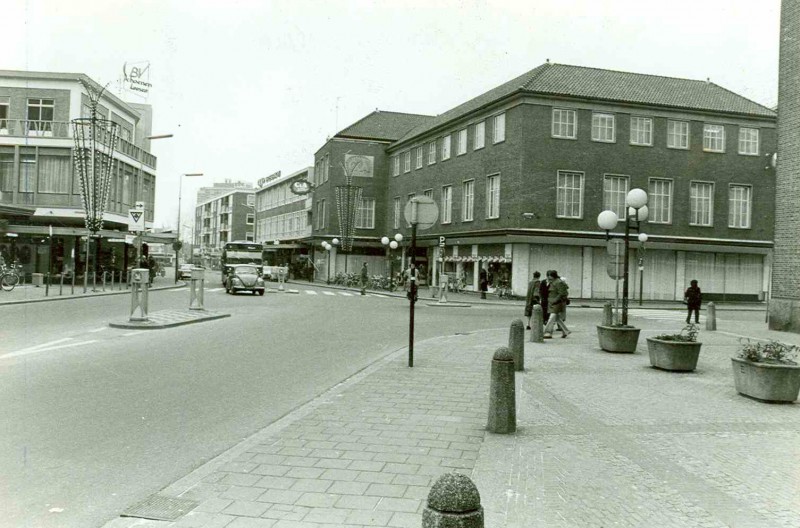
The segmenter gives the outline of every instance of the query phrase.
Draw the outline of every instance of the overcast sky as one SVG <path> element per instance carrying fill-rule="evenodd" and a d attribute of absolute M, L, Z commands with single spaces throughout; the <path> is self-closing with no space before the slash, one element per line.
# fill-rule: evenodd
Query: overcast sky
<path fill-rule="evenodd" d="M 175 137 L 152 142 L 159 163 L 156 199 L 156 227 L 175 225 L 179 174 L 203 171 L 204 178 L 184 178 L 182 223 L 189 223 L 198 187 L 226 179 L 252 181 L 280 170 L 285 174 L 313 165 L 313 153 L 334 133 L 376 109 L 437 115 L 546 61 L 583 66 L 711 81 L 769 107 L 776 105 L 780 1 L 766 0 L 757 3 L 735 0 L 508 0 L 504 1 L 408 0 L 403 1 L 329 0 L 3 0 L 3 42 L 0 54 L 0 69 L 83 73 L 113 89 L 125 62 L 150 61 L 151 95 L 144 101 L 127 95 L 124 99 L 154 105 L 154 134 L 172 133 Z"/>

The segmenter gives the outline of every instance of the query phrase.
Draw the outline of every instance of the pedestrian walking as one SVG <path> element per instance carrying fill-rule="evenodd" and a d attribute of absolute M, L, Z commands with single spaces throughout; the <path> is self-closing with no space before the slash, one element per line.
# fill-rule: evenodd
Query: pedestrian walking
<path fill-rule="evenodd" d="M 479 275 L 479 281 L 480 299 L 486 299 L 486 294 L 488 290 L 488 278 L 486 269 L 481 269 Z"/>
<path fill-rule="evenodd" d="M 526 301 L 524 314 L 527 319 L 527 329 L 531 330 L 531 321 L 533 309 L 533 306 L 540 303 L 540 289 L 541 281 L 540 279 L 541 275 L 539 271 L 535 271 L 532 279 L 529 283 L 526 296 Z"/>
<path fill-rule="evenodd" d="M 690 287 L 686 289 L 684 296 L 684 301 L 688 309 L 686 323 L 690 325 L 692 313 L 694 312 L 695 324 L 699 324 L 699 312 L 702 302 L 702 295 L 701 290 L 698 286 L 698 280 L 691 280 Z"/>
<path fill-rule="evenodd" d="M 368 280 L 368 269 L 367 264 L 365 261 L 362 266 L 360 274 L 361 292 L 362 296 L 366 295 L 366 291 Z"/>
<path fill-rule="evenodd" d="M 549 296 L 550 279 L 549 277 L 551 270 L 548 270 L 545 275 L 545 278 L 541 280 L 540 284 L 539 295 L 540 303 L 542 308 L 543 320 L 546 323 L 549 317 L 549 308 L 548 304 Z"/>
<path fill-rule="evenodd" d="M 551 270 L 549 273 L 550 281 L 548 303 L 550 314 L 547 324 L 544 330 L 544 338 L 552 338 L 553 327 L 556 326 L 562 331 L 562 338 L 566 338 L 571 332 L 567 327 L 561 316 L 565 308 L 568 297 L 568 286 L 559 277 L 557 271 Z"/>

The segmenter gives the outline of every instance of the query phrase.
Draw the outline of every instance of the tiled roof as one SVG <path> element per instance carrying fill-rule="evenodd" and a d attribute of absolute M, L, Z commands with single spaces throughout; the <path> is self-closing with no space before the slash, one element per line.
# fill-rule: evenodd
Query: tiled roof
<path fill-rule="evenodd" d="M 399 139 L 411 129 L 433 118 L 432 116 L 375 110 L 375 111 L 337 133 L 335 137 L 342 137 L 385 140 L 393 141 Z"/>
<path fill-rule="evenodd" d="M 694 110 L 700 110 L 772 118 L 777 117 L 774 111 L 711 82 L 633 73 L 550 63 L 545 63 L 524 74 L 419 125 L 401 138 L 401 142 L 432 130 L 448 122 L 459 118 L 483 106 L 518 92 L 564 97 L 570 97 Z"/>

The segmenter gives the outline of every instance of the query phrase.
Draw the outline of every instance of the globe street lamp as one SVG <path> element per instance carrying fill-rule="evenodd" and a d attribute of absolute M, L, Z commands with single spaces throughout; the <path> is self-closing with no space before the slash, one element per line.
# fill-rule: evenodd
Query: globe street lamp
<path fill-rule="evenodd" d="M 629 291 L 628 287 L 629 271 L 629 239 L 631 229 L 639 231 L 641 222 L 646 221 L 648 214 L 647 206 L 648 196 L 644 190 L 635 187 L 627 194 L 625 206 L 624 243 L 623 280 L 622 307 L 622 315 L 621 324 L 627 327 L 628 319 L 628 301 Z M 619 219 L 615 212 L 608 210 L 600 213 L 597 218 L 597 223 L 600 228 L 606 231 L 606 238 L 610 239 L 610 231 L 616 227 Z"/>
<path fill-rule="evenodd" d="M 381 244 L 387 247 L 386 254 L 390 265 L 389 269 L 390 273 L 389 277 L 390 281 L 390 284 L 393 284 L 393 259 L 390 251 L 399 248 L 399 244 L 403 239 L 403 235 L 399 233 L 394 235 L 394 240 L 390 240 L 389 238 L 385 236 L 381 238 Z"/>
<path fill-rule="evenodd" d="M 327 260 L 328 262 L 327 267 L 327 271 L 326 284 L 331 284 L 330 271 L 330 265 L 332 252 L 333 248 L 339 244 L 339 239 L 335 237 L 332 241 L 332 244 L 326 241 L 322 241 L 321 245 L 328 253 Z"/>

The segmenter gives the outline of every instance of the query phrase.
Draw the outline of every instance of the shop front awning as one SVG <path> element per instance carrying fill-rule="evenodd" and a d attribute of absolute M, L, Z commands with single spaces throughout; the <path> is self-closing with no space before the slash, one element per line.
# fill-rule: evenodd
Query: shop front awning
<path fill-rule="evenodd" d="M 511 257 L 489 256 L 445 256 L 444 259 L 445 262 L 477 262 L 500 263 L 511 263 L 512 261 Z"/>

